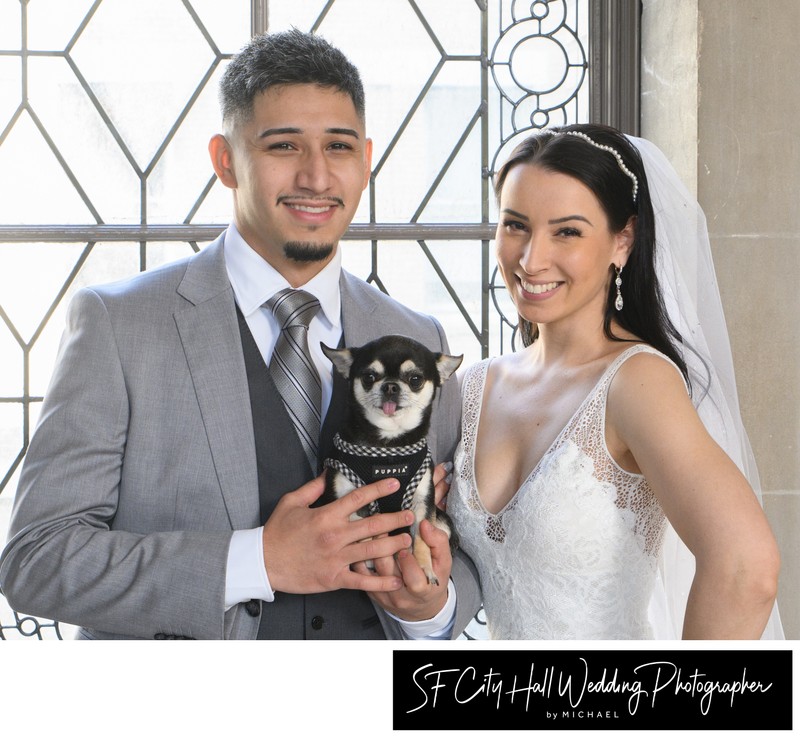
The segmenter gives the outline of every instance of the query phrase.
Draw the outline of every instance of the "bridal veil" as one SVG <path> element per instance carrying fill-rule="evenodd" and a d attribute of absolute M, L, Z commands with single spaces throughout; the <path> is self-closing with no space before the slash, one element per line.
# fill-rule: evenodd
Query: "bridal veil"
<path fill-rule="evenodd" d="M 710 434 L 742 470 L 761 501 L 760 483 L 754 457 L 740 414 L 730 343 L 714 268 L 705 216 L 696 199 L 690 194 L 665 156 L 653 143 L 641 138 L 628 137 L 640 153 L 645 167 L 655 218 L 657 273 L 669 317 L 683 338 L 681 349 L 689 371 L 693 401 L 700 417 Z M 651 606 L 654 634 L 657 639 L 680 639 L 686 603 L 694 572 L 694 558 L 668 523 L 663 545 L 658 582 Z M 762 639 L 784 639 L 783 631 L 776 603 Z"/>

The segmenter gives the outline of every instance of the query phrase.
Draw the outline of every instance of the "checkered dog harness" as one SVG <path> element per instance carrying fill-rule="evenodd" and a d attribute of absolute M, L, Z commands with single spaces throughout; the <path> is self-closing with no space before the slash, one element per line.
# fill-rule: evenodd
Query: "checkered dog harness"
<path fill-rule="evenodd" d="M 337 433 L 333 440 L 334 449 L 325 461 L 324 465 L 341 473 L 356 487 L 361 487 L 369 483 L 389 477 L 398 479 L 400 487 L 397 492 L 372 502 L 370 506 L 370 514 L 381 512 L 393 512 L 410 508 L 413 495 L 426 472 L 432 469 L 432 458 L 424 438 L 412 445 L 389 448 L 352 444 L 343 440 Z"/>

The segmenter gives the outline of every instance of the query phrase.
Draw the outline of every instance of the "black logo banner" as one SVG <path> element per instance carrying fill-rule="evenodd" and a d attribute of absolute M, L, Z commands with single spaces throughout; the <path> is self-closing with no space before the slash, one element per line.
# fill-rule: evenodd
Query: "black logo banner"
<path fill-rule="evenodd" d="M 792 730 L 792 650 L 659 650 L 591 651 L 435 650 L 397 650 L 393 652 L 393 726 L 395 730 L 501 730 L 506 729 L 595 730 Z"/>

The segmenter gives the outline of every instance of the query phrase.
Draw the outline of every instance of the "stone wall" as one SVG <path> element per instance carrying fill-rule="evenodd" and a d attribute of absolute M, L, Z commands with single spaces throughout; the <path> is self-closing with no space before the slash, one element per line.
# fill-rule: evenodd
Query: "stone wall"
<path fill-rule="evenodd" d="M 800 469 L 800 324 L 795 316 L 800 315 L 800 122 L 800 56 L 796 53 L 800 6 L 796 0 L 772 0 L 758 3 L 724 0 L 643 0 L 642 135 L 656 142 L 669 156 L 690 189 L 696 192 L 707 216 L 715 263 L 730 334 L 743 417 L 759 466 L 767 514 L 778 539 L 783 558 L 779 602 L 787 639 L 800 637 Z"/>

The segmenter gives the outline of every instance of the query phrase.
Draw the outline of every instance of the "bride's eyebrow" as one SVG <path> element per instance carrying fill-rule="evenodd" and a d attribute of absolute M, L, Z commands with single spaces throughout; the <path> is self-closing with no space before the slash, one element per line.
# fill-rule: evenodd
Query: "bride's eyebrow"
<path fill-rule="evenodd" d="M 503 212 L 525 221 L 529 221 L 529 218 L 523 214 L 509 208 L 504 208 Z"/>
<path fill-rule="evenodd" d="M 548 225 L 555 225 L 575 220 L 584 222 L 593 227 L 593 224 L 586 217 L 576 214 L 571 215 L 549 220 Z M 525 221 L 529 222 L 529 217 L 521 213 L 510 208 L 504 208 L 502 212 Z"/>
<path fill-rule="evenodd" d="M 550 220 L 549 219 L 548 224 L 553 225 L 564 223 L 569 221 L 576 220 L 584 222 L 591 226 L 594 225 L 586 217 L 576 214 L 572 215 Z"/>

